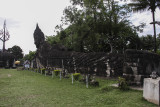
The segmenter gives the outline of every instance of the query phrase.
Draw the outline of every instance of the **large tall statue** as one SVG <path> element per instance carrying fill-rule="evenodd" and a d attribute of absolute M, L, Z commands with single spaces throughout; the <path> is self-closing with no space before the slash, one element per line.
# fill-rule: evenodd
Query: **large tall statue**
<path fill-rule="evenodd" d="M 38 48 L 39 48 L 42 43 L 43 45 L 43 43 L 45 40 L 44 34 L 39 27 L 38 25 L 38 23 L 34 32 L 34 41 L 37 49 Z"/>

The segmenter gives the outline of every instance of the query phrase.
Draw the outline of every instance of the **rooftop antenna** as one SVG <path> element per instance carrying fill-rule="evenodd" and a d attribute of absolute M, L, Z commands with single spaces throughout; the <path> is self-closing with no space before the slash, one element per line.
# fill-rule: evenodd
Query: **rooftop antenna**
<path fill-rule="evenodd" d="M 5 52 L 5 42 L 9 40 L 10 36 L 10 35 L 7 29 L 6 24 L 6 19 L 4 22 L 3 28 L 4 29 L 0 30 L 0 40 L 2 40 L 3 44 L 3 52 Z"/>

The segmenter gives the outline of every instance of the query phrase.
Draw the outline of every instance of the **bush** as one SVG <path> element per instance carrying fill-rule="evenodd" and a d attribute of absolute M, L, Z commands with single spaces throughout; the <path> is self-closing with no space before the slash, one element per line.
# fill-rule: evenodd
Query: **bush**
<path fill-rule="evenodd" d="M 123 78 L 119 77 L 118 82 L 118 87 L 121 88 L 119 89 L 124 91 L 129 89 L 128 85 L 125 79 L 126 78 Z"/>
<path fill-rule="evenodd" d="M 54 70 L 55 76 L 58 76 L 60 74 L 60 70 Z"/>
<path fill-rule="evenodd" d="M 74 73 L 73 76 L 74 80 L 78 81 L 80 76 L 80 73 Z"/>
<path fill-rule="evenodd" d="M 40 70 L 42 70 L 42 74 L 45 74 L 45 70 L 47 69 L 43 68 Z"/>
<path fill-rule="evenodd" d="M 35 72 L 38 72 L 38 69 L 34 69 Z"/>

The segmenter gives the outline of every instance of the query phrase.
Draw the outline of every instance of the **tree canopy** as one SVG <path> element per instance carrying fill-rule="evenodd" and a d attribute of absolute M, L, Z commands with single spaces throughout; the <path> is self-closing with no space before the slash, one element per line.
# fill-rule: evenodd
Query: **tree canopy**
<path fill-rule="evenodd" d="M 64 45 L 71 50 L 82 52 L 117 52 L 122 53 L 126 49 L 130 48 L 131 49 L 145 49 L 143 45 L 145 40 L 138 36 L 137 32 L 142 30 L 144 26 L 144 24 L 138 25 L 140 26 L 135 26 L 130 22 L 129 18 L 132 11 L 130 7 L 127 4 L 121 5 L 116 1 L 112 0 L 71 0 L 71 5 L 65 8 L 64 11 L 64 15 L 62 18 L 62 23 L 55 27 L 59 30 L 56 36 L 50 36 L 46 37 L 46 40 L 51 44 L 62 44 Z M 66 29 L 64 27 L 67 25 Z"/>
<path fill-rule="evenodd" d="M 26 54 L 23 59 L 26 60 L 32 61 L 34 59 L 36 52 L 37 51 L 29 51 L 29 54 Z"/>
<path fill-rule="evenodd" d="M 15 45 L 11 48 L 7 48 L 9 49 L 7 51 L 12 54 L 13 54 L 16 60 L 22 59 L 23 57 L 23 52 L 21 48 L 19 46 Z"/>
<path fill-rule="evenodd" d="M 142 12 L 141 11 L 151 10 L 153 20 L 152 24 L 153 23 L 154 38 L 154 52 L 158 51 L 157 50 L 156 35 L 156 28 L 155 23 L 156 25 L 155 20 L 155 11 L 157 7 L 160 9 L 160 0 L 131 0 L 132 2 L 133 3 L 129 3 L 129 6 L 133 8 L 131 9 L 135 12 L 140 12 L 138 11 Z"/>

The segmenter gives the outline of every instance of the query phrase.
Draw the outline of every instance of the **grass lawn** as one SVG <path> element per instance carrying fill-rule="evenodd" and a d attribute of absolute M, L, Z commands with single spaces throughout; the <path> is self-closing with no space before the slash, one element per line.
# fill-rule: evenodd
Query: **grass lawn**
<path fill-rule="evenodd" d="M 19 107 L 23 106 L 28 107 L 74 107 L 78 106 L 93 107 L 155 107 L 157 106 L 153 104 L 146 101 L 142 98 L 142 91 L 136 91 L 132 90 L 126 91 L 120 91 L 119 89 L 108 86 L 113 83 L 116 83 L 116 81 L 106 80 L 101 79 L 97 80 L 100 82 L 100 87 L 94 88 L 96 87 L 90 87 L 87 89 L 84 84 L 77 82 L 75 82 L 72 86 L 71 79 L 63 79 L 61 80 L 57 77 L 51 78 L 51 76 L 45 76 L 38 73 L 33 72 L 29 71 L 18 71 L 14 69 L 0 69 L 0 107 Z"/>

